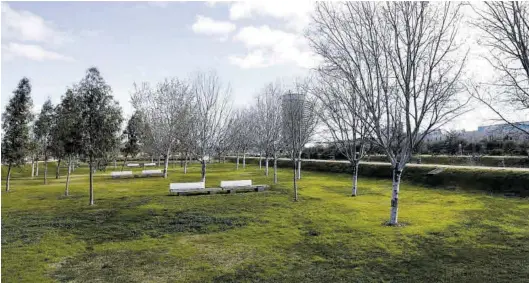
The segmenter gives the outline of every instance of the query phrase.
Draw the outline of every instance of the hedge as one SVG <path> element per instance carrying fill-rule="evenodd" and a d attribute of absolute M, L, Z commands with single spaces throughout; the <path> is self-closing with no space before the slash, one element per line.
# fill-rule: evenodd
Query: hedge
<path fill-rule="evenodd" d="M 484 166 L 493 167 L 518 167 L 529 168 L 529 157 L 519 156 L 484 156 L 473 158 L 470 156 L 460 156 L 438 155 L 423 155 L 421 158 L 421 163 L 424 164 L 459 165 Z M 386 156 L 377 155 L 366 157 L 366 161 L 389 162 Z M 413 157 L 412 163 L 417 163 L 417 157 Z"/>
<path fill-rule="evenodd" d="M 445 168 L 445 170 L 435 175 L 426 174 L 434 169 L 433 168 L 421 167 L 406 167 L 403 172 L 402 180 L 432 187 L 452 188 L 456 188 L 464 190 L 477 190 L 507 195 L 511 195 L 525 197 L 529 197 L 529 172 L 517 171 L 501 170 L 453 168 Z M 302 170 L 325 172 L 342 173 L 352 173 L 350 164 L 342 162 L 302 161 Z M 365 164 L 360 164 L 359 169 L 359 176 L 388 179 L 392 178 L 391 165 Z M 278 160 L 277 167 L 292 167 L 292 162 L 288 160 Z M 247 158 L 246 163 L 258 163 L 258 158 Z M 235 162 L 235 158 L 229 158 L 230 162 Z"/>

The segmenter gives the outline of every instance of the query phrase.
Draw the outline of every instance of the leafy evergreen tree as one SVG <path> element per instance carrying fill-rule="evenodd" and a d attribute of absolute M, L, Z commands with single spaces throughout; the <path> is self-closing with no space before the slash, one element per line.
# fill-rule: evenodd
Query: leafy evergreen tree
<path fill-rule="evenodd" d="M 55 154 L 61 154 L 66 159 L 68 166 L 65 195 L 69 196 L 69 187 L 70 175 L 72 170 L 74 158 L 81 153 L 82 143 L 82 129 L 81 108 L 82 106 L 79 97 L 69 88 L 56 109 L 56 124 L 52 132 Z"/>
<path fill-rule="evenodd" d="M 2 155 L 2 162 L 8 166 L 6 182 L 6 191 L 10 191 L 10 184 L 11 170 L 13 166 L 18 166 L 24 164 L 25 158 L 28 154 L 30 147 L 29 124 L 33 117 L 31 110 L 32 106 L 31 91 L 31 85 L 28 79 L 24 77 L 19 83 L 17 89 L 13 91 L 14 96 L 10 100 L 2 117 L 3 121 L 2 127 L 4 131 L 2 141 L 1 153 Z"/>
<path fill-rule="evenodd" d="M 90 197 L 89 204 L 94 205 L 93 180 L 93 175 L 96 164 L 98 160 L 103 159 L 119 145 L 120 139 L 119 131 L 123 119 L 120 105 L 113 99 L 111 88 L 105 81 L 96 67 L 88 68 L 85 78 L 83 78 L 75 90 L 81 102 L 82 140 L 82 144 L 83 152 L 88 159 L 90 170 Z"/>
<path fill-rule="evenodd" d="M 135 112 L 128 121 L 127 126 L 123 132 L 123 136 L 125 139 L 125 143 L 121 151 L 125 158 L 121 171 L 123 168 L 129 155 L 133 158 L 140 152 L 140 141 L 143 135 L 142 131 L 143 127 L 143 122 L 141 116 L 139 112 Z"/>

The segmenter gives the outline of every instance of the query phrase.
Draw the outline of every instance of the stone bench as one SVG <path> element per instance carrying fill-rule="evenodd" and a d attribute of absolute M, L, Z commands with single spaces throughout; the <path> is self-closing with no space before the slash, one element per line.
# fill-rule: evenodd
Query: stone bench
<path fill-rule="evenodd" d="M 234 180 L 232 181 L 221 181 L 220 186 L 221 188 L 229 193 L 234 193 L 239 190 L 239 191 L 248 190 L 260 191 L 264 191 L 267 186 L 265 185 L 252 185 L 252 180 Z"/>
<path fill-rule="evenodd" d="M 163 173 L 161 169 L 157 169 L 159 170 L 143 170 L 141 174 L 142 177 L 160 176 L 163 176 Z"/>
<path fill-rule="evenodd" d="M 206 192 L 205 186 L 205 182 L 190 182 L 186 183 L 172 183 L 170 184 L 169 193 L 172 194 L 176 193 L 177 195 L 190 193 L 191 192 Z"/>
<path fill-rule="evenodd" d="M 139 167 L 141 166 L 137 163 L 129 163 L 128 162 L 127 167 Z"/>
<path fill-rule="evenodd" d="M 133 178 L 134 176 L 132 172 L 133 171 L 113 171 L 115 172 L 111 172 L 111 177 L 114 178 Z"/>

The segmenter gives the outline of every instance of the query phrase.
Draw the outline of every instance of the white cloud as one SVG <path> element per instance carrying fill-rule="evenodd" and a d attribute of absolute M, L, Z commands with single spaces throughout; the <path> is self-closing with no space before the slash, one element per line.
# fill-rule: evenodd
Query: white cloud
<path fill-rule="evenodd" d="M 304 68 L 310 68 L 316 66 L 318 62 L 318 58 L 315 54 L 311 52 L 307 42 L 305 38 L 297 34 L 274 29 L 265 25 L 258 27 L 250 26 L 242 28 L 233 38 L 233 40 L 241 42 L 245 45 L 249 52 L 246 56 L 233 55 L 229 57 L 230 62 L 242 68 L 259 68 L 266 67 L 278 64 L 289 63 L 293 63 Z"/>
<path fill-rule="evenodd" d="M 208 17 L 197 15 L 195 23 L 192 24 L 192 29 L 195 33 L 204 34 L 212 36 L 219 36 L 223 39 L 227 39 L 227 36 L 236 29 L 236 25 L 230 22 L 224 21 L 217 21 Z"/>
<path fill-rule="evenodd" d="M 2 39 L 15 39 L 19 41 L 25 41 L 42 42 L 56 44 L 60 44 L 68 40 L 66 34 L 56 29 L 51 22 L 45 20 L 41 17 L 28 11 L 20 10 L 14 10 L 5 2 L 1 4 L 2 12 Z"/>
<path fill-rule="evenodd" d="M 251 18 L 258 15 L 261 16 L 266 16 L 276 18 L 286 22 L 286 27 L 298 31 L 302 31 L 307 26 L 310 21 L 310 14 L 313 8 L 314 3 L 311 1 L 248 1 L 244 2 L 236 2 L 231 5 L 230 10 L 230 20 L 238 20 Z"/>
<path fill-rule="evenodd" d="M 24 58 L 37 61 L 55 60 L 62 61 L 74 61 L 74 59 L 68 56 L 63 55 L 55 52 L 46 50 L 39 45 L 15 43 L 11 42 L 2 46 L 2 55 L 8 60 L 18 57 Z"/>

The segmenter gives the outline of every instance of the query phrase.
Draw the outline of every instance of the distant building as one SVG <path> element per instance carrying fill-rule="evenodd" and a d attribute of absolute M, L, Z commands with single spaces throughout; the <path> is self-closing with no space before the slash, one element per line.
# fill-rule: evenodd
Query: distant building
<path fill-rule="evenodd" d="M 509 124 L 505 123 L 504 124 L 490 125 L 483 126 L 479 126 L 477 132 L 481 134 L 481 136 L 485 137 L 489 139 L 502 139 L 513 140 L 518 141 L 529 140 L 529 136 L 513 126 Z M 519 122 L 513 123 L 518 127 L 523 129 L 529 131 L 529 120 L 524 122 Z"/>
<path fill-rule="evenodd" d="M 446 138 L 447 132 L 443 130 L 439 129 L 437 129 L 432 131 L 425 136 L 424 141 L 426 143 L 433 143 L 437 142 L 442 141 Z"/>
<path fill-rule="evenodd" d="M 506 140 L 511 140 L 519 142 L 525 141 L 529 141 L 529 136 L 518 129 L 509 124 L 505 123 L 503 124 L 489 125 L 479 126 L 476 131 L 461 131 L 459 136 L 463 139 L 469 142 L 478 142 L 483 139 L 490 140 L 495 140 L 499 139 Z M 433 143 L 443 141 L 447 136 L 447 132 L 439 129 L 437 129 L 427 134 L 424 140 L 425 143 Z M 529 120 L 524 122 L 516 122 L 515 125 L 525 130 L 529 131 Z"/>

